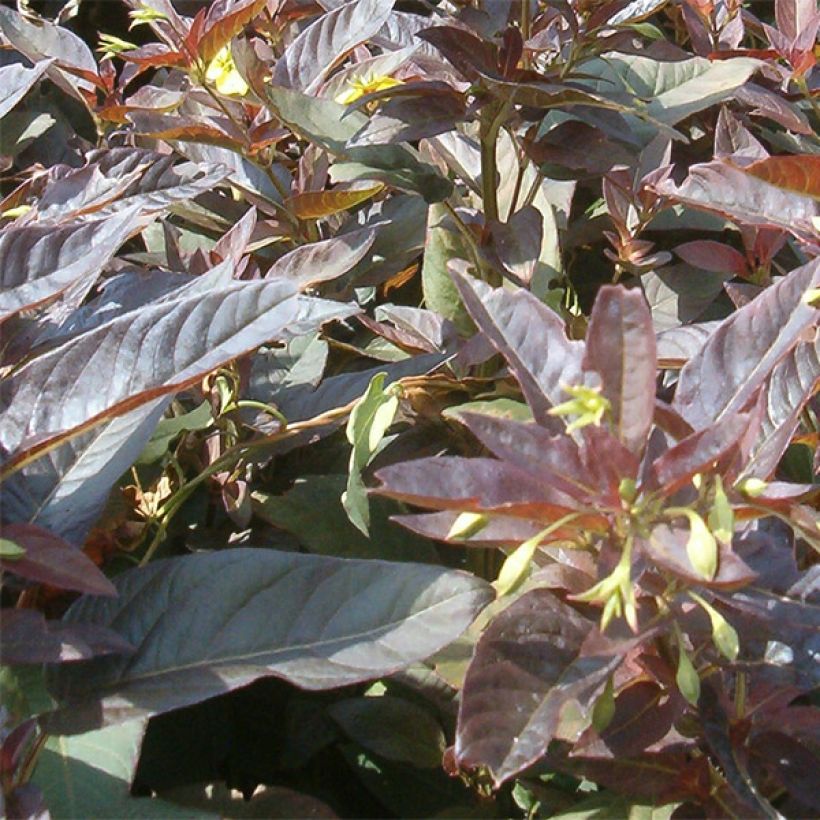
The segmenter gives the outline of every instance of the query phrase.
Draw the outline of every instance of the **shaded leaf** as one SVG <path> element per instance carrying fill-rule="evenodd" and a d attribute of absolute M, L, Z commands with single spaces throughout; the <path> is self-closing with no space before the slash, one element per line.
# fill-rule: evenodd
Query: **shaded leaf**
<path fill-rule="evenodd" d="M 436 563 L 437 555 L 433 545 L 398 526 L 388 518 L 397 506 L 388 500 L 376 497 L 369 500 L 370 514 L 369 538 L 351 523 L 339 500 L 348 482 L 346 475 L 322 475 L 301 477 L 285 494 L 275 496 L 259 491 L 253 493 L 254 511 L 263 520 L 296 536 L 303 547 L 313 553 L 338 557 L 369 558 L 396 561 L 420 561 Z"/>
<path fill-rule="evenodd" d="M 98 598 L 82 598 L 66 615 L 68 623 L 108 626 L 128 635 L 137 652 L 128 660 L 99 661 L 54 669 L 53 690 L 64 707 L 48 716 L 47 725 L 52 733 L 74 733 L 99 725 L 162 712 L 195 703 L 267 675 L 283 678 L 305 689 L 325 689 L 379 677 L 421 660 L 456 638 L 492 596 L 487 584 L 466 574 L 427 565 L 341 559 L 241 548 L 161 561 L 121 574 L 115 581 L 120 597 L 111 602 Z M 272 607 L 280 616 L 271 620 Z"/>
<path fill-rule="evenodd" d="M 129 653 L 134 649 L 129 641 L 110 629 L 93 624 L 68 624 L 58 621 L 47 621 L 42 613 L 31 609 L 16 609 L 2 608 L 0 612 L 3 636 L 1 657 L 4 664 L 33 664 L 52 663 L 88 659 L 99 655 Z"/>
<path fill-rule="evenodd" d="M 330 707 L 329 713 L 349 737 L 365 748 L 386 759 L 404 762 L 419 768 L 434 768 L 440 766 L 445 746 L 445 738 L 441 727 L 428 711 L 407 700 L 390 696 L 353 698 L 338 701 Z"/>
<path fill-rule="evenodd" d="M 4 536 L 25 549 L 25 554 L 13 561 L 0 560 L 0 565 L 4 571 L 10 571 L 19 576 L 38 583 L 49 584 L 59 588 L 97 595 L 117 595 L 114 586 L 86 555 L 46 529 L 33 524 L 14 523 L 3 525 Z"/>
<path fill-rule="evenodd" d="M 39 755 L 32 781 L 42 789 L 53 817 L 71 817 L 90 816 L 102 818 L 183 818 L 202 817 L 203 813 L 184 809 L 163 800 L 152 798 L 135 798 L 130 795 L 131 784 L 140 752 L 146 721 L 138 720 L 72 737 L 50 737 Z M 217 813 L 203 816 L 218 817 Z"/>

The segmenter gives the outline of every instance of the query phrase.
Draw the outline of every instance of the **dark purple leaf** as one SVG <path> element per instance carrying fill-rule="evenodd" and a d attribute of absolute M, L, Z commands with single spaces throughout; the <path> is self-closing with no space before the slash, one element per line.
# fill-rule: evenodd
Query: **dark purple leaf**
<path fill-rule="evenodd" d="M 572 703 L 585 711 L 590 708 L 607 678 L 621 663 L 623 655 L 619 650 L 590 655 L 583 654 L 583 643 L 596 626 L 548 591 L 536 589 L 525 594 L 496 617 L 479 640 L 464 683 L 456 740 L 456 755 L 460 765 L 466 767 L 485 766 L 490 769 L 496 784 L 501 784 L 539 759 L 555 735 L 563 709 Z"/>
<path fill-rule="evenodd" d="M 666 524 L 658 524 L 653 528 L 649 538 L 642 542 L 644 550 L 650 562 L 655 562 L 665 569 L 679 576 L 689 584 L 695 586 L 700 585 L 714 589 L 740 587 L 753 583 L 757 576 L 733 551 L 718 542 L 718 568 L 714 578 L 708 581 L 690 563 L 686 548 L 690 533 L 689 526 L 674 526 Z"/>
<path fill-rule="evenodd" d="M 749 414 L 740 414 L 724 418 L 716 424 L 693 433 L 682 440 L 654 461 L 653 468 L 658 485 L 662 487 L 666 494 L 671 495 L 691 479 L 694 474 L 704 471 L 732 448 L 748 429 L 750 418 Z"/>
<path fill-rule="evenodd" d="M 13 523 L 3 527 L 3 536 L 25 549 L 25 555 L 14 561 L 0 561 L 2 569 L 32 581 L 55 586 L 63 589 L 98 595 L 117 595 L 114 586 L 90 559 L 85 554 L 51 532 L 35 524 Z"/>
<path fill-rule="evenodd" d="M 820 757 L 809 744 L 803 743 L 782 731 L 771 731 L 755 735 L 754 744 L 750 751 L 751 764 L 762 768 L 774 780 L 814 813 L 820 812 L 820 796 L 814 782 L 815 774 L 820 768 Z M 810 720 L 817 714 L 805 716 Z"/>
<path fill-rule="evenodd" d="M 715 321 L 684 325 L 666 330 L 659 333 L 656 339 L 658 363 L 659 367 L 674 368 L 680 368 L 700 351 L 710 337 L 722 323 Z"/>
<path fill-rule="evenodd" d="M 112 628 L 127 636 L 137 649 L 131 658 L 102 660 L 54 669 L 51 686 L 63 706 L 46 719 L 50 733 L 73 734 L 97 726 L 163 712 L 198 702 L 272 674 L 307 689 L 326 689 L 384 676 L 425 658 L 457 638 L 492 597 L 488 584 L 467 574 L 429 565 L 323 557 L 259 549 L 238 548 L 155 562 L 117 576 L 118 599 L 85 598 L 76 603 L 65 617 L 68 624 Z"/>
<path fill-rule="evenodd" d="M 631 758 L 638 755 L 653 746 L 670 732 L 674 720 L 678 718 L 682 710 L 681 699 L 667 692 L 654 681 L 639 681 L 622 690 L 615 700 L 615 712 L 609 725 L 599 735 L 591 728 L 576 743 L 576 753 L 586 758 L 597 757 Z"/>
<path fill-rule="evenodd" d="M 68 624 L 57 621 L 47 621 L 41 612 L 28 609 L 4 609 L 0 610 L 3 638 L 0 656 L 5 664 L 35 664 L 85 660 L 101 655 L 129 653 L 133 651 L 131 643 L 115 631 L 106 627 L 94 624 Z"/>
<path fill-rule="evenodd" d="M 602 381 L 602 395 L 610 401 L 615 434 L 633 452 L 642 453 L 653 420 L 656 374 L 655 336 L 651 316 L 641 290 L 628 291 L 621 287 L 604 287 L 598 293 L 591 316 L 586 336 L 585 366 L 598 372 Z"/>
<path fill-rule="evenodd" d="M 805 293 L 820 281 L 820 261 L 815 260 L 783 277 L 753 301 L 725 320 L 699 351 L 682 369 L 673 405 L 697 430 L 744 409 L 777 365 L 816 323 L 816 310 L 802 301 Z"/>
<path fill-rule="evenodd" d="M 484 528 L 471 536 L 468 540 L 448 537 L 460 513 L 453 511 L 440 512 L 393 516 L 392 520 L 416 533 L 435 540 L 463 543 L 468 546 L 483 547 L 495 547 L 506 546 L 512 543 L 520 543 L 534 536 L 543 529 L 543 524 L 535 521 L 498 515 L 493 515 Z"/>
<path fill-rule="evenodd" d="M 575 505 L 575 500 L 548 486 L 538 486 L 532 479 L 532 475 L 501 461 L 485 458 L 435 457 L 414 460 L 379 470 L 375 477 L 383 483 L 378 489 L 378 493 L 426 508 L 477 511 L 496 511 L 504 514 L 543 520 L 552 520 L 570 512 Z"/>
<path fill-rule="evenodd" d="M 601 490 L 592 481 L 578 447 L 572 439 L 566 436 L 553 436 L 541 426 L 487 415 L 465 412 L 456 415 L 478 439 L 486 447 L 496 456 L 512 466 L 528 473 L 539 482 L 545 482 L 559 491 L 583 503 L 591 503 Z"/>
<path fill-rule="evenodd" d="M 548 409 L 568 399 L 563 386 L 586 384 L 591 376 L 582 369 L 584 343 L 567 339 L 564 323 L 556 313 L 533 295 L 523 290 L 492 289 L 479 281 L 457 276 L 455 280 L 465 305 L 473 319 L 499 353 L 508 361 L 511 370 L 518 381 L 537 422 L 552 432 L 561 433 L 565 428 L 564 423 L 548 415 Z"/>

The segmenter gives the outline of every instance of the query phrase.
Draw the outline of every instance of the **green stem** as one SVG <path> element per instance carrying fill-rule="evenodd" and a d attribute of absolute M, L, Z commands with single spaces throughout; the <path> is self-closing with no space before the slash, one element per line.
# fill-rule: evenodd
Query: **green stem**
<path fill-rule="evenodd" d="M 498 136 L 500 129 L 506 118 L 510 107 L 510 101 L 504 101 L 488 106 L 483 113 L 480 130 L 480 149 L 482 184 L 482 197 L 486 221 L 499 220 L 496 178 L 497 174 L 496 153 Z"/>
<path fill-rule="evenodd" d="M 488 268 L 482 253 L 469 228 L 460 217 L 450 202 L 445 200 L 442 204 L 461 235 L 471 254 L 477 273 L 484 281 L 488 281 Z"/>
<path fill-rule="evenodd" d="M 531 33 L 531 7 L 530 0 L 521 0 L 521 10 L 520 25 L 522 40 L 526 43 L 530 39 Z M 522 64 L 524 69 L 530 69 L 530 63 L 529 56 L 524 52 L 522 59 Z"/>

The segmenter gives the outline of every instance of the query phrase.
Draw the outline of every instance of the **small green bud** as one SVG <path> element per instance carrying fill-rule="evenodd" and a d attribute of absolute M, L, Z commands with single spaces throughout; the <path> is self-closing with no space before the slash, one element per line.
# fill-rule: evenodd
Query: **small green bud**
<path fill-rule="evenodd" d="M 737 486 L 738 490 L 745 495 L 754 498 L 762 494 L 767 488 L 767 482 L 757 478 L 750 477 L 740 482 Z"/>
<path fill-rule="evenodd" d="M 694 706 L 697 706 L 700 694 L 700 681 L 699 676 L 684 648 L 682 636 L 678 633 L 678 642 L 679 652 L 678 665 L 676 675 L 676 683 L 681 693 L 688 702 Z"/>
<path fill-rule="evenodd" d="M 614 689 L 612 676 L 609 676 L 604 690 L 595 702 L 592 715 L 592 727 L 600 734 L 610 725 L 615 713 L 615 708 Z"/>
<path fill-rule="evenodd" d="M 466 540 L 484 529 L 489 522 L 489 519 L 484 513 L 464 512 L 459 514 L 451 526 L 447 534 L 447 539 Z"/>
<path fill-rule="evenodd" d="M 731 542 L 734 531 L 734 513 L 732 507 L 724 490 L 721 478 L 718 475 L 715 479 L 715 488 L 713 504 L 708 516 L 709 527 L 717 539 L 723 544 L 727 545 Z"/>
<path fill-rule="evenodd" d="M 534 554 L 543 537 L 543 533 L 539 532 L 537 535 L 520 544 L 505 560 L 499 572 L 498 578 L 494 583 L 498 596 L 500 597 L 509 593 L 518 587 L 529 575 Z"/>

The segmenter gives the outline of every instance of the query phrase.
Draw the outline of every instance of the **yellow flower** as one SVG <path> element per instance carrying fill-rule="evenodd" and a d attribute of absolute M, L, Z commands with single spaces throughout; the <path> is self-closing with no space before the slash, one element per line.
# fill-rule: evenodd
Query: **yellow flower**
<path fill-rule="evenodd" d="M 240 96 L 247 94 L 249 87 L 236 68 L 230 48 L 226 44 L 215 56 L 207 67 L 206 80 L 215 84 L 217 90 L 222 94 L 229 96 L 235 95 Z"/>
<path fill-rule="evenodd" d="M 361 76 L 350 79 L 347 82 L 350 88 L 336 96 L 335 101 L 342 104 L 348 105 L 366 95 L 403 84 L 402 81 L 386 75 L 376 76 L 366 73 Z"/>

